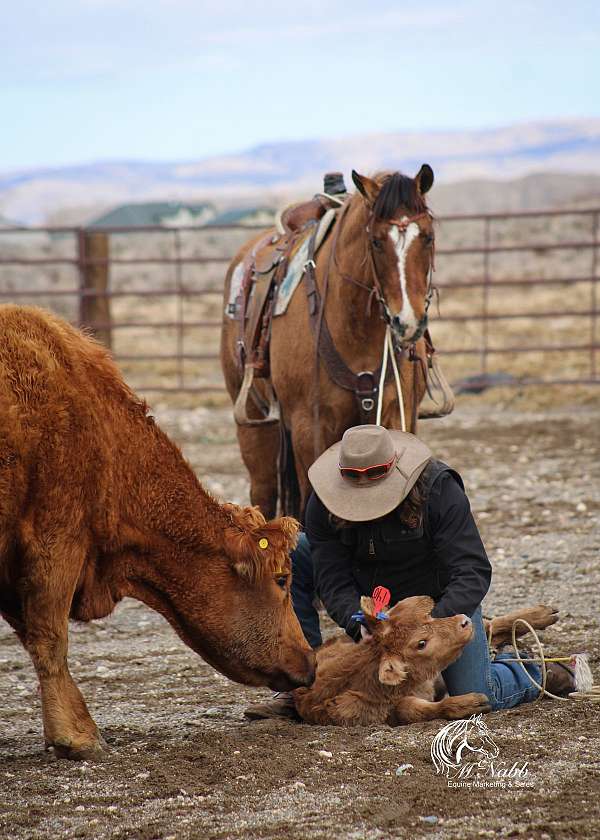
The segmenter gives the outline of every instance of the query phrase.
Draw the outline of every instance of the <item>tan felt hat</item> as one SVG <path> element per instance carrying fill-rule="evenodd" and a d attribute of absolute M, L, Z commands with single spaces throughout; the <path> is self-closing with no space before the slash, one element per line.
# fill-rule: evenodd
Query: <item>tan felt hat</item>
<path fill-rule="evenodd" d="M 431 449 L 413 434 L 384 428 L 376 425 L 362 425 L 347 429 L 341 440 L 330 447 L 313 463 L 308 472 L 309 479 L 315 492 L 327 509 L 335 516 L 348 521 L 367 521 L 381 517 L 393 510 L 408 494 L 432 456 Z M 340 468 L 360 470 L 354 477 L 344 477 Z M 367 475 L 382 476 L 369 479 Z M 382 468 L 367 471 L 371 467 Z"/>

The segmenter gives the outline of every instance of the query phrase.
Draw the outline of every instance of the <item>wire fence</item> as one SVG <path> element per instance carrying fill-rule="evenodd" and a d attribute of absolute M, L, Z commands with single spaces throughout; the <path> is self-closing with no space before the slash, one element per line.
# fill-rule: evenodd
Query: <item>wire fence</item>
<path fill-rule="evenodd" d="M 223 313 L 222 290 L 226 267 L 241 245 L 260 228 L 241 225 L 196 227 L 117 227 L 98 230 L 68 227 L 0 228 L 0 300 L 42 305 L 55 310 L 77 324 L 92 328 L 112 349 L 132 385 L 144 392 L 217 392 L 224 389 L 218 359 L 218 345 Z M 539 212 L 450 216 L 438 218 L 435 282 L 441 293 L 441 309 L 432 313 L 432 334 L 452 380 L 468 390 L 478 390 L 490 384 L 598 384 L 598 307 L 600 207 Z"/>

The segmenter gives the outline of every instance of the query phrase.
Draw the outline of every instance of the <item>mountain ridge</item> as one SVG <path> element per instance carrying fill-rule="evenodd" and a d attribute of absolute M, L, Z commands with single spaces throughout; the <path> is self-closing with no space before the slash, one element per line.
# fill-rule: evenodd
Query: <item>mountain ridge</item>
<path fill-rule="evenodd" d="M 587 173 L 594 194 L 600 190 L 595 178 L 600 177 L 600 118 L 526 123 L 476 131 L 450 131 L 367 133 L 346 137 L 263 143 L 239 153 L 207 157 L 197 161 L 143 161 L 126 159 L 0 172 L 0 214 L 29 223 L 39 223 L 58 211 L 77 212 L 77 207 L 89 213 L 130 201 L 192 199 L 217 199 L 222 206 L 268 199 L 276 203 L 309 195 L 321 188 L 322 174 L 329 170 L 342 170 L 348 179 L 352 167 L 364 173 L 384 169 L 399 169 L 410 174 L 427 160 L 436 172 L 435 200 L 449 206 L 443 195 L 453 183 L 490 183 L 505 184 L 534 176 L 547 184 L 548 177 L 558 178 L 565 189 L 569 186 L 568 174 L 582 180 L 575 193 L 584 190 Z M 510 197 L 509 205 L 526 201 L 526 183 L 521 198 Z M 575 198 L 573 189 L 566 189 L 565 201 Z M 544 189 L 533 190 L 539 197 Z"/>

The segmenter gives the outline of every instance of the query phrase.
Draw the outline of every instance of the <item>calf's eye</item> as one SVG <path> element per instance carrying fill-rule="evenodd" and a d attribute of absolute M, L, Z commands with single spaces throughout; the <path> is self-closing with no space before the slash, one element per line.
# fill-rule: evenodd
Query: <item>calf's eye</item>
<path fill-rule="evenodd" d="M 418 649 L 421 650 L 425 648 L 427 643 L 427 641 L 425 640 L 420 640 L 418 643 Z"/>
<path fill-rule="evenodd" d="M 280 576 L 275 579 L 277 584 L 280 588 L 285 589 L 287 582 L 287 576 Z"/>

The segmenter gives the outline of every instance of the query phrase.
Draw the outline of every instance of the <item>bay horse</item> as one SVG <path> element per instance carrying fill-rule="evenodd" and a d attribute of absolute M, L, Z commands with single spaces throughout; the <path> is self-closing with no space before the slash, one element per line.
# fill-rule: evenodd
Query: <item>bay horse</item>
<path fill-rule="evenodd" d="M 248 400 L 248 417 L 260 420 L 265 415 L 256 404 L 273 389 L 279 405 L 280 422 L 236 426 L 241 454 L 250 476 L 252 503 L 260 507 L 265 516 L 274 516 L 282 495 L 278 469 L 281 433 L 287 441 L 287 469 L 297 476 L 298 495 L 281 503 L 285 511 L 301 518 L 309 493 L 308 468 L 319 454 L 341 438 L 345 429 L 363 422 L 376 422 L 373 400 L 357 400 L 357 394 L 340 385 L 320 343 L 325 331 L 350 375 L 380 370 L 386 331 L 392 336 L 399 370 L 406 430 L 416 432 L 418 406 L 426 392 L 427 356 L 424 336 L 427 326 L 427 310 L 432 295 L 431 274 L 433 268 L 434 226 L 425 198 L 435 179 L 431 167 L 425 163 L 413 178 L 398 172 L 383 172 L 370 177 L 351 172 L 356 192 L 347 196 L 331 232 L 306 265 L 302 284 L 297 288 L 284 315 L 272 318 L 270 342 L 270 377 L 253 382 L 259 400 Z M 224 316 L 221 343 L 221 361 L 228 393 L 234 403 L 242 386 L 243 373 L 238 362 L 239 323 Z M 381 424 L 389 428 L 401 428 L 401 411 L 393 378 L 388 379 L 382 390 Z M 224 298 L 227 305 L 233 273 L 265 239 L 264 231 L 243 246 L 233 259 L 226 274 Z"/>

